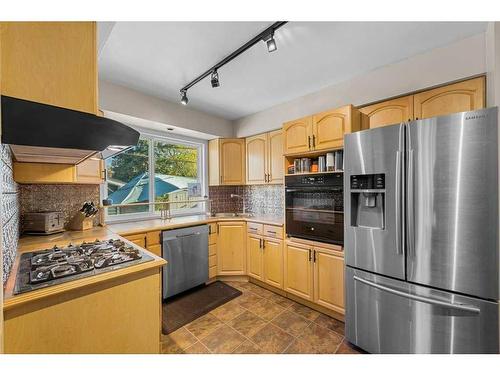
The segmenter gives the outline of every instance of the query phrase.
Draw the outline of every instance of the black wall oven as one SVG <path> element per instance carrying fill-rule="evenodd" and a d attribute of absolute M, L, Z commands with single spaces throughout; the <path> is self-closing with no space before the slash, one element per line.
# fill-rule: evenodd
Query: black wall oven
<path fill-rule="evenodd" d="M 343 173 L 326 173 L 312 176 L 297 175 L 285 177 L 285 202 L 286 228 L 287 236 L 335 244 L 343 245 L 344 226 L 343 211 Z"/>

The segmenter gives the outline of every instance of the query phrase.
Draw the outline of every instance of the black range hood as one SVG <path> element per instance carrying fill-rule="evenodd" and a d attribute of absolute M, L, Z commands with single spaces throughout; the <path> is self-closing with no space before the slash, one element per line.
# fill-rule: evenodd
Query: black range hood
<path fill-rule="evenodd" d="M 137 144 L 139 137 L 139 132 L 117 121 L 87 113 L 2 95 L 1 99 L 2 129 L 2 143 L 11 145 L 12 150 L 17 161 L 68 163 L 76 164 L 91 156 L 97 156 L 103 158 L 109 157 Z"/>

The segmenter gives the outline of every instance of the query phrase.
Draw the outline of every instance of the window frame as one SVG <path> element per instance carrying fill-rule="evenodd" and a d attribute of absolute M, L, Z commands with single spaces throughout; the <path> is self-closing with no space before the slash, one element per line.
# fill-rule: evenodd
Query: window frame
<path fill-rule="evenodd" d="M 148 161 L 149 183 L 149 195 L 151 203 L 151 197 L 155 197 L 155 189 L 154 185 L 155 171 L 154 146 L 155 141 L 171 144 L 187 146 L 197 148 L 198 152 L 198 159 L 197 163 L 198 173 L 198 181 L 200 182 L 203 196 L 208 197 L 208 169 L 207 156 L 208 142 L 202 139 L 171 136 L 140 130 L 140 140 L 148 140 Z M 104 219 L 105 223 L 113 223 L 133 221 L 137 220 L 156 219 L 161 217 L 159 212 L 155 210 L 154 205 L 149 205 L 148 210 L 144 212 L 114 215 L 109 215 L 105 209 Z M 201 203 L 198 208 L 190 209 L 179 209 L 170 211 L 171 217 L 177 217 L 201 214 L 206 213 L 206 203 Z M 107 180 L 100 185 L 100 192 L 101 200 L 108 196 L 108 183 Z"/>

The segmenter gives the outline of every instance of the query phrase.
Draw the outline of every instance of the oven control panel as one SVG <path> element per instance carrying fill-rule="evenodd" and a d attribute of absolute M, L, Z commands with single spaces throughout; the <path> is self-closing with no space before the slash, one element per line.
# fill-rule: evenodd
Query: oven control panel
<path fill-rule="evenodd" d="M 385 189 L 385 174 L 367 174 L 363 175 L 350 175 L 350 185 L 351 189 Z"/>
<path fill-rule="evenodd" d="M 325 180 L 323 176 L 317 176 L 313 177 L 302 177 L 301 182 L 304 185 L 321 185 L 325 183 Z"/>

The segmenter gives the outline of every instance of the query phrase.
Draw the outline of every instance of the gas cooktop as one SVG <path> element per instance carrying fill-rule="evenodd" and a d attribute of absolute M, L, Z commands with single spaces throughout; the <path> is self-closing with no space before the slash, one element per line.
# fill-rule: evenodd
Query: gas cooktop
<path fill-rule="evenodd" d="M 19 267 L 16 279 L 14 294 L 18 294 L 45 287 L 110 271 L 153 260 L 153 258 L 121 240 L 110 239 L 105 241 L 84 242 L 77 245 L 70 244 L 61 248 L 55 246 L 51 249 L 25 253 L 21 254 Z"/>

